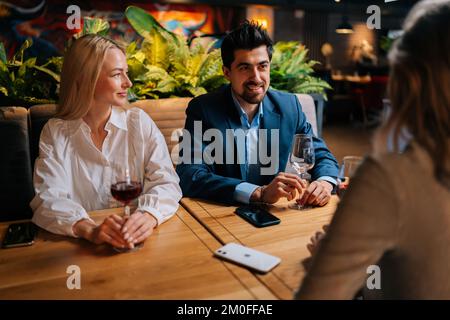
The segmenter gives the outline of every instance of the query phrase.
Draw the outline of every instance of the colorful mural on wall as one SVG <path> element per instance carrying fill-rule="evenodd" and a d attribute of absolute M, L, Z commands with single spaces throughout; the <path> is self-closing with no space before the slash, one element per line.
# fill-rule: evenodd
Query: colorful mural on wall
<path fill-rule="evenodd" d="M 114 3 L 110 1 L 84 1 L 74 2 L 81 8 L 81 16 L 99 17 L 108 21 L 111 27 L 109 36 L 114 39 L 122 39 L 129 43 L 139 37 L 130 26 L 124 14 L 127 5 L 136 5 L 150 12 L 163 26 L 172 31 L 190 38 L 205 35 L 219 35 L 237 25 L 243 15 L 242 9 L 234 8 L 217 8 L 206 5 L 192 5 L 143 3 L 136 1 Z M 75 3 L 69 0 L 24 0 L 4 1 L 0 0 L 0 41 L 4 43 L 8 57 L 12 56 L 18 47 L 29 37 L 33 38 L 33 46 L 26 52 L 30 56 L 34 56 L 43 61 L 53 56 L 61 55 L 68 40 L 78 30 L 69 30 L 66 25 L 66 21 L 69 15 L 66 11 L 68 6 Z"/>

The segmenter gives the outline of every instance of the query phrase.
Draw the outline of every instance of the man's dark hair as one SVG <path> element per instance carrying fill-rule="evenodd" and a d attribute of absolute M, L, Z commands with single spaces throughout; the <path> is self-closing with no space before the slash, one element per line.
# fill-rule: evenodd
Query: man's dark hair
<path fill-rule="evenodd" d="M 252 50 L 263 45 L 266 45 L 269 58 L 271 61 L 273 49 L 273 43 L 265 29 L 260 25 L 252 21 L 245 20 L 240 26 L 227 34 L 223 40 L 221 47 L 221 52 L 223 64 L 226 68 L 231 68 L 231 65 L 234 60 L 234 51 L 239 49 Z"/>

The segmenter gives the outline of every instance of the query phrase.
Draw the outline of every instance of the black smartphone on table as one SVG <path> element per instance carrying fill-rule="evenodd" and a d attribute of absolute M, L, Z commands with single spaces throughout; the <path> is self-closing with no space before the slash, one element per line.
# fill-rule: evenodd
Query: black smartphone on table
<path fill-rule="evenodd" d="M 237 208 L 235 213 L 256 227 L 260 228 L 275 225 L 280 223 L 280 219 L 270 213 L 266 210 L 259 206 L 254 206 L 251 205 L 247 206 L 242 206 Z"/>
<path fill-rule="evenodd" d="M 34 243 L 34 239 L 37 233 L 37 227 L 31 222 L 25 222 L 21 223 L 14 223 L 9 226 L 5 234 L 2 244 L 2 248 L 11 248 L 25 246 L 29 246 Z"/>

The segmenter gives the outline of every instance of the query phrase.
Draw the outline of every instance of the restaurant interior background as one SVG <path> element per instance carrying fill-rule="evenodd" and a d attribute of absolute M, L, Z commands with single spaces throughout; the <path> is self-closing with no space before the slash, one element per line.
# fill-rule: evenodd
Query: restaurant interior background
<path fill-rule="evenodd" d="M 0 74 L 0 106 L 21 106 L 27 109 L 35 105 L 56 102 L 62 54 L 74 35 L 84 27 L 68 29 L 68 6 L 77 5 L 81 10 L 81 16 L 99 18 L 108 22 L 107 36 L 128 44 L 135 42 L 138 48 L 144 39 L 130 23 L 125 13 L 128 6 L 136 6 L 148 12 L 166 29 L 182 36 L 189 45 L 197 41 L 206 47 L 216 40 L 211 49 L 219 48 L 221 38 L 245 19 L 254 20 L 266 27 L 278 50 L 287 49 L 285 55 L 272 65 L 271 81 L 274 87 L 294 93 L 308 93 L 314 98 L 318 131 L 340 164 L 346 155 L 362 156 L 370 152 L 372 135 L 383 116 L 383 111 L 389 103 L 386 93 L 389 69 L 387 62 L 387 53 L 392 42 L 399 34 L 403 20 L 409 10 L 417 1 L 407 0 L 216 0 L 187 0 L 156 2 L 141 0 L 130 1 L 90 0 L 79 1 L 63 0 L 8 0 L 0 2 Z M 15 209 L 11 196 L 15 192 L 9 184 L 0 183 L 1 208 L 12 213 L 27 207 L 33 193 L 31 181 L 33 165 L 39 139 L 33 132 L 35 123 L 30 124 L 31 163 L 29 162 L 27 176 L 19 161 L 7 158 L 13 166 L 0 166 L 0 174 L 16 180 L 25 179 L 30 188 L 26 193 L 23 189 L 14 195 L 22 205 Z M 166 92 L 154 90 L 136 76 L 131 100 L 144 99 L 157 101 L 175 97 L 190 98 L 209 90 L 194 87 L 187 90 Z M 267 282 L 276 283 L 286 275 L 290 283 L 275 297 L 290 298 L 300 276 L 290 270 L 298 267 L 298 262 L 293 260 L 280 269 L 275 278 L 266 277 Z M 171 232 L 185 232 L 187 221 L 194 226 L 191 231 L 198 231 L 197 222 L 181 207 L 182 212 L 167 229 L 161 228 L 161 238 Z M 186 277 L 182 293 L 191 296 L 204 298 L 203 288 L 190 288 L 189 274 L 170 269 L 172 275 L 178 272 Z M 205 216 L 209 209 L 220 217 L 226 209 L 209 205 L 202 208 L 188 198 L 184 204 L 199 209 Z M 88 257 L 87 243 L 69 252 Z M 170 267 L 178 255 L 168 256 L 156 250 L 154 254 L 166 257 Z M 109 291 L 85 291 L 88 299 Z M 301 235 L 303 240 L 310 237 L 316 226 L 304 224 L 312 229 Z M 46 235 L 50 243 L 57 247 L 56 236 Z M 215 239 L 208 235 L 211 248 L 219 247 Z M 111 279 L 126 284 L 128 278 L 117 279 L 111 271 Z M 236 276 L 222 280 L 226 288 Z M 175 247 L 189 244 L 181 237 Z M 326 208 L 322 217 L 328 217 L 333 210 Z M 210 251 L 203 262 L 212 264 Z M 158 106 L 162 110 L 157 116 L 164 118 L 164 104 Z M 22 298 L 24 291 L 18 287 L 16 297 Z M 92 273 L 92 284 L 97 284 L 96 271 Z M 122 292 L 118 298 L 135 297 Z M 14 220 L 3 214 L 0 221 Z M 184 284 L 174 277 L 174 283 L 180 287 Z M 198 246 L 199 239 L 191 235 L 192 241 Z M 70 240 L 65 244 L 69 249 L 75 242 Z M 177 291 L 169 287 L 167 297 Z M 316 225 L 323 224 L 319 213 Z M 36 123 L 42 127 L 44 122 L 36 118 Z M 283 252 L 286 257 L 294 256 L 289 251 Z M 262 298 L 273 298 L 272 291 Z M 299 83 L 299 79 L 307 79 L 310 83 Z M 241 228 L 247 233 L 249 226 L 245 225 Z M 297 86 L 285 85 L 292 80 Z M 254 278 L 243 277 L 253 284 Z M 179 101 L 186 107 L 187 99 Z M 166 138 L 171 134 L 161 130 Z M 218 234 L 228 234 L 219 228 Z M 3 144 L 8 141 L 0 134 Z M 57 297 L 58 291 L 49 291 Z M 282 66 L 286 73 L 279 73 Z M 189 268 L 197 265 L 186 263 Z M 254 247 L 261 244 L 255 240 Z M 215 280 L 207 284 L 208 289 Z M 221 292 L 217 297 L 224 298 Z M 220 223 L 212 226 L 222 227 Z M 232 216 L 227 212 L 223 216 Z M 166 297 L 162 294 L 156 298 Z"/>
<path fill-rule="evenodd" d="M 322 100 L 323 116 L 318 117 L 319 126 L 323 128 L 322 135 L 339 161 L 347 154 L 362 155 L 370 150 L 370 135 L 380 120 L 388 74 L 386 54 L 392 41 L 401 29 L 401 23 L 407 12 L 416 1 L 405 0 L 388 2 L 363 0 L 327 0 L 239 1 L 235 0 L 221 1 L 167 1 L 163 2 L 139 1 L 113 1 L 20 0 L 16 1 L 5 1 L 0 4 L 0 41 L 4 44 L 7 57 L 11 58 L 27 38 L 31 37 L 34 44 L 24 52 L 25 57 L 37 57 L 37 64 L 43 64 L 53 57 L 62 55 L 65 46 L 72 35 L 80 30 L 69 30 L 66 25 L 68 15 L 66 11 L 69 5 L 76 4 L 81 8 L 81 16 L 97 17 L 108 21 L 110 26 L 108 34 L 111 38 L 128 42 L 141 38 L 130 25 L 124 13 L 128 5 L 135 5 L 148 11 L 167 29 L 185 36 L 188 41 L 200 36 L 206 42 L 219 39 L 215 46 L 219 48 L 221 37 L 244 19 L 255 20 L 266 26 L 274 42 L 287 41 L 297 41 L 308 49 L 306 58 L 320 62 L 313 66 L 314 76 L 327 82 L 331 86 L 326 91 L 326 99 Z M 11 105 L 11 99 L 0 92 L 0 105 Z M 374 20 L 373 11 L 368 7 L 375 4 L 380 9 L 378 21 Z M 368 28 L 370 21 L 380 23 L 373 29 Z M 351 28 L 338 30 L 341 27 Z"/>

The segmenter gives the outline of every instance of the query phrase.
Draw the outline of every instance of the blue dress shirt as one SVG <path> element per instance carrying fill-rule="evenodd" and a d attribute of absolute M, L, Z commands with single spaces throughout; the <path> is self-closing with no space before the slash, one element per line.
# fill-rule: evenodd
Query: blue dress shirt
<path fill-rule="evenodd" d="M 261 120 L 263 117 L 263 106 L 261 101 L 258 107 L 258 111 L 250 124 L 247 114 L 240 105 L 232 90 L 232 95 L 235 106 L 237 109 L 240 116 L 241 128 L 245 133 L 245 150 L 238 149 L 237 153 L 245 151 L 245 155 L 241 157 L 245 159 L 245 163 L 240 165 L 243 180 L 247 181 L 249 182 L 243 182 L 237 185 L 233 196 L 236 201 L 247 204 L 250 203 L 250 198 L 253 192 L 260 186 L 251 182 L 257 180 L 257 175 L 260 174 L 260 166 L 258 163 L 258 132 Z M 336 185 L 337 181 L 333 178 L 328 176 L 322 176 L 316 180 L 324 180 Z"/>

